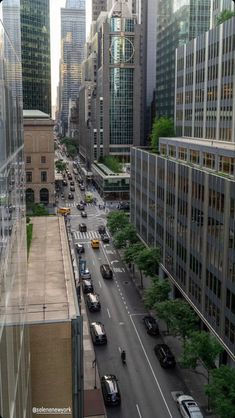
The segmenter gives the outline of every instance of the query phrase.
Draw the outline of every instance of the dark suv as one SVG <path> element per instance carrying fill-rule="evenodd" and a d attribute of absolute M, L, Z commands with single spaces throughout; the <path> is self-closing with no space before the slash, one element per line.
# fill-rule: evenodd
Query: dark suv
<path fill-rule="evenodd" d="M 94 291 L 94 290 L 91 280 L 83 280 L 82 284 L 83 288 L 83 292 L 84 294 L 93 293 Z"/>
<path fill-rule="evenodd" d="M 101 322 L 92 322 L 90 326 L 91 335 L 94 345 L 98 345 L 107 344 L 107 339 L 105 331 L 104 326 Z"/>
<path fill-rule="evenodd" d="M 99 227 L 98 225 L 98 230 L 99 234 L 105 234 L 106 233 L 106 229 L 104 225 L 100 225 Z"/>
<path fill-rule="evenodd" d="M 109 265 L 107 264 L 102 264 L 100 267 L 100 271 L 103 277 L 103 278 L 108 279 L 112 279 L 113 277 L 113 273 Z"/>
<path fill-rule="evenodd" d="M 87 296 L 86 300 L 88 308 L 91 312 L 96 312 L 101 310 L 101 307 L 99 299 L 97 294 L 93 293 L 88 293 Z"/>
<path fill-rule="evenodd" d="M 79 225 L 79 231 L 82 232 L 87 232 L 87 228 L 86 224 L 82 223 L 80 224 Z"/>
<path fill-rule="evenodd" d="M 114 405 L 119 405 L 121 402 L 121 397 L 118 385 L 116 376 L 111 374 L 109 375 L 104 375 L 101 379 L 101 386 L 105 404 L 108 406 L 111 405 L 116 406 Z"/>
<path fill-rule="evenodd" d="M 150 315 L 146 315 L 145 317 L 144 315 L 143 321 L 149 335 L 155 335 L 153 336 L 159 335 L 159 328 L 157 323 L 155 319 L 155 318 Z"/>
<path fill-rule="evenodd" d="M 169 347 L 165 344 L 157 344 L 154 348 L 155 353 L 159 361 L 161 366 L 164 368 L 174 368 L 176 364 L 174 356 L 171 351 Z"/>

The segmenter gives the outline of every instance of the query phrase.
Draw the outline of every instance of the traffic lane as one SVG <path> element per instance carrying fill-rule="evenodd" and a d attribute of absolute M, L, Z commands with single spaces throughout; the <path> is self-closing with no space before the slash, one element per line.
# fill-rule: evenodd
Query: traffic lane
<path fill-rule="evenodd" d="M 99 320 L 105 325 L 108 341 L 108 345 L 103 351 L 101 346 L 96 349 L 99 368 L 101 374 L 110 373 L 118 374 L 119 378 L 123 382 L 121 385 L 127 394 L 128 402 L 126 406 L 129 416 L 135 416 L 137 405 L 141 406 L 141 411 L 144 411 L 144 416 L 149 417 L 154 411 L 150 398 L 155 400 L 157 395 L 155 394 L 154 383 L 150 381 L 150 385 L 146 387 L 145 376 L 146 372 L 145 367 L 142 371 L 139 365 L 143 360 L 143 353 L 135 331 L 130 321 L 127 310 L 120 297 L 117 287 L 112 280 L 104 280 L 100 294 L 100 298 L 102 307 L 101 312 L 97 314 L 94 313 L 88 314 L 90 321 Z M 125 376 L 120 369 L 121 362 L 119 348 L 126 350 L 127 354 L 129 375 Z M 132 415 L 130 415 L 130 410 L 129 399 L 130 391 L 129 387 L 133 387 L 133 393 L 131 393 L 132 403 Z M 97 285 L 98 271 L 96 268 L 94 284 Z M 144 400 L 138 398 L 140 393 L 144 394 Z M 145 383 L 134 384 L 140 380 Z M 161 410 L 159 417 L 164 416 Z M 125 409 L 125 402 L 124 400 L 123 412 Z M 91 270 L 94 272 L 94 265 Z M 149 382 L 149 375 L 146 380 Z"/>
<path fill-rule="evenodd" d="M 110 293 L 111 286 L 107 287 L 103 286 L 101 299 L 102 305 L 102 310 L 101 314 L 89 315 L 90 319 L 96 318 L 104 323 L 108 339 L 107 347 L 103 350 L 101 346 L 96 349 L 97 360 L 100 375 L 111 373 L 115 374 L 119 380 L 122 397 L 122 417 L 133 417 L 137 416 L 137 404 L 142 417 L 171 417 L 163 400 L 155 381 L 154 377 L 151 373 L 145 358 L 143 355 L 142 349 L 133 326 L 130 322 L 130 318 L 121 300 L 118 292 L 116 286 L 113 287 L 111 296 Z M 120 357 L 120 350 L 125 348 L 127 355 L 127 364 L 125 368 L 122 364 Z M 103 308 L 104 304 L 109 310 L 110 315 L 108 318 Z M 157 401 L 158 409 L 156 412 L 156 402 Z M 112 414 L 107 416 L 117 416 Z"/>

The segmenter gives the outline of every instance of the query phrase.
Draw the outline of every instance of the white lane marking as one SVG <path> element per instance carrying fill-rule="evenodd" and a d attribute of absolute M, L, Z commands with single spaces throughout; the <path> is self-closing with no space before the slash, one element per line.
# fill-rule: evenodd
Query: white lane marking
<path fill-rule="evenodd" d="M 108 308 L 107 309 L 108 317 L 111 318 L 111 315 Z"/>
<path fill-rule="evenodd" d="M 101 282 L 99 280 L 99 285 L 101 289 L 102 287 Z"/>
<path fill-rule="evenodd" d="M 161 388 L 157 378 L 155 374 L 149 359 L 147 355 L 146 351 L 144 347 L 141 339 L 138 332 L 136 327 L 132 318 L 132 315 L 130 315 L 130 318 L 140 344 L 145 356 L 148 363 L 153 376 L 156 383 L 158 387 L 159 391 L 164 403 L 168 413 L 170 417 L 170 418 L 174 418 L 173 417 L 167 404 L 167 402 L 164 396 Z"/>
<path fill-rule="evenodd" d="M 139 415 L 140 418 L 142 418 L 142 416 L 140 412 L 140 410 L 138 404 L 136 404 L 137 411 Z"/>
<path fill-rule="evenodd" d="M 93 265 L 95 265 L 95 261 L 93 259 L 92 261 Z"/>
<path fill-rule="evenodd" d="M 110 262 L 110 264 L 117 263 L 119 263 L 119 260 L 114 260 Z"/>

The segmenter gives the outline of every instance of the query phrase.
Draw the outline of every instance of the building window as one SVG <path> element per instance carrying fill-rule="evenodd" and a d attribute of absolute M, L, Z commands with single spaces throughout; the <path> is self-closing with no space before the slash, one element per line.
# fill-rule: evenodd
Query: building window
<path fill-rule="evenodd" d="M 190 150 L 190 162 L 195 164 L 199 164 L 199 157 L 200 159 L 199 151 L 194 150 Z"/>
<path fill-rule="evenodd" d="M 31 183 L 32 181 L 32 172 L 27 171 L 26 174 L 26 181 L 27 183 Z"/>
<path fill-rule="evenodd" d="M 46 163 L 46 156 L 41 156 L 41 162 L 42 164 Z"/>
<path fill-rule="evenodd" d="M 26 163 L 29 164 L 31 163 L 31 156 L 26 156 Z"/>
<path fill-rule="evenodd" d="M 179 150 L 179 159 L 182 160 L 186 161 L 187 159 L 187 149 L 182 147 L 180 147 Z"/>
<path fill-rule="evenodd" d="M 41 182 L 47 182 L 47 172 L 46 171 L 42 171 L 41 174 Z"/>

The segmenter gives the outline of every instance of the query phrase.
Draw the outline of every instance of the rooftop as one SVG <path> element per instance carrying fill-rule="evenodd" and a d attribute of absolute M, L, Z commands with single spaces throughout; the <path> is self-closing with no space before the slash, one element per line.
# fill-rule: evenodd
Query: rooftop
<path fill-rule="evenodd" d="M 36 119 L 50 119 L 50 115 L 47 114 L 39 110 L 23 110 L 23 117 L 29 119 L 29 118 Z"/>

